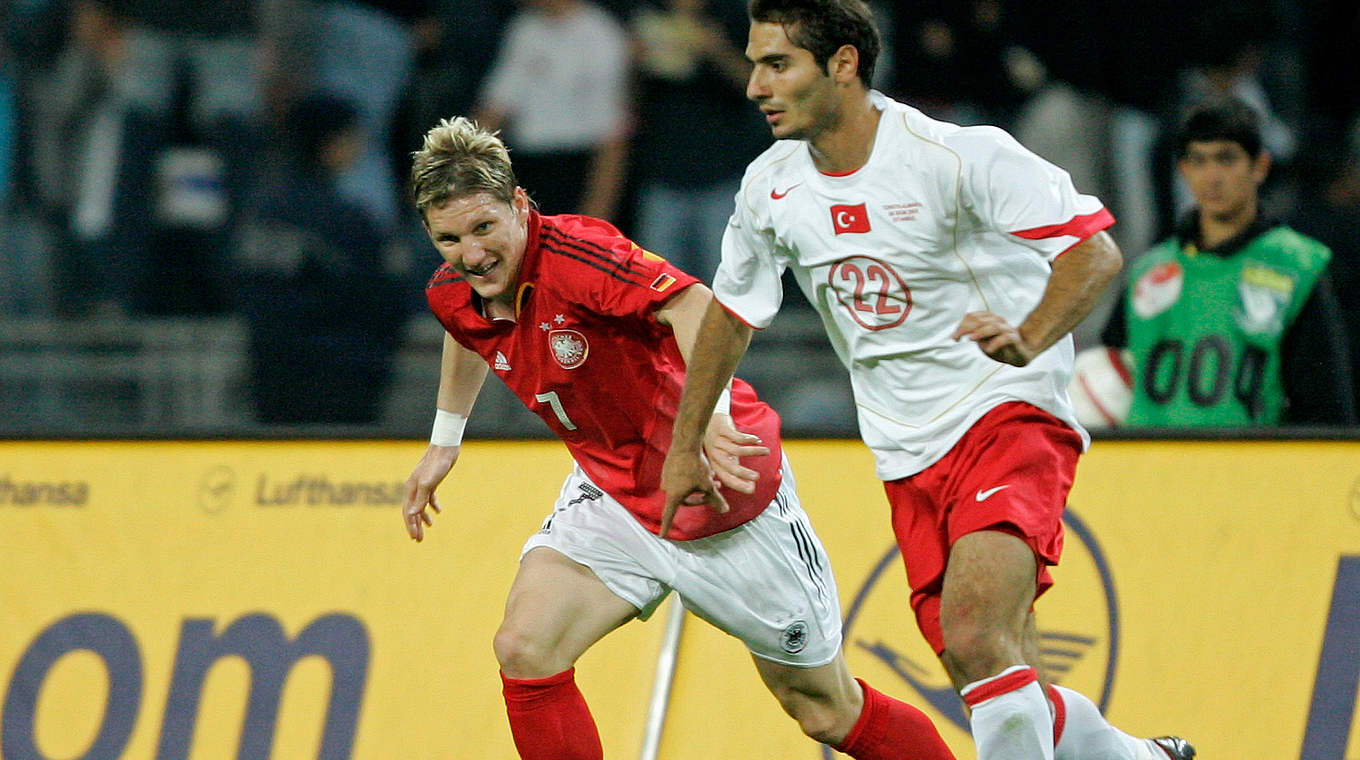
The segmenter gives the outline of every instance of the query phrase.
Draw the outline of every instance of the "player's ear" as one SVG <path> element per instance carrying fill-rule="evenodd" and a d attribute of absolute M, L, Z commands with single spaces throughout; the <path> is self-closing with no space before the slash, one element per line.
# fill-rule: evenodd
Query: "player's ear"
<path fill-rule="evenodd" d="M 1255 180 L 1258 185 L 1262 184 L 1267 177 L 1272 164 L 1272 157 L 1269 151 L 1263 148 L 1259 153 L 1252 161 L 1252 173 Z"/>
<path fill-rule="evenodd" d="M 831 57 L 828 63 L 828 75 L 836 82 L 840 84 L 849 84 L 859 76 L 859 53 L 857 48 L 852 45 L 847 44 L 841 46 Z"/>

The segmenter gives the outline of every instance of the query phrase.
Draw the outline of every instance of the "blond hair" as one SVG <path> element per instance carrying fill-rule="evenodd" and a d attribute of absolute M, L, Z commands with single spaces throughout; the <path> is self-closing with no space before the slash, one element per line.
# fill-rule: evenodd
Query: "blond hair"
<path fill-rule="evenodd" d="M 410 179 L 410 196 L 422 218 L 431 207 L 441 205 L 451 200 L 480 193 L 487 193 L 508 204 L 513 204 L 516 180 L 507 148 L 495 133 L 481 128 L 472 120 L 462 116 L 443 120 L 425 134 L 422 148 L 414 153 Z"/>

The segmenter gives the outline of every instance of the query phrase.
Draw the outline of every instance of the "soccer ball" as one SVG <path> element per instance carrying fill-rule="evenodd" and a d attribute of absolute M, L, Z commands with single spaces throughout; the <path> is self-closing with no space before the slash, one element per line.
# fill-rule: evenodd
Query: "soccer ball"
<path fill-rule="evenodd" d="M 1075 358 L 1073 376 L 1068 389 L 1079 422 L 1088 429 L 1106 429 L 1121 426 L 1125 421 L 1131 406 L 1132 394 L 1131 356 L 1128 351 L 1104 346 L 1083 349 Z"/>

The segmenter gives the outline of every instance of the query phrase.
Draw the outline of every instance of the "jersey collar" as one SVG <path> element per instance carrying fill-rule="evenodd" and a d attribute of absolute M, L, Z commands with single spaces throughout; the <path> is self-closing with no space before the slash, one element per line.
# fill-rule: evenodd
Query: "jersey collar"
<path fill-rule="evenodd" d="M 1280 225 L 1279 221 L 1266 214 L 1263 208 L 1258 206 L 1256 216 L 1249 225 L 1235 236 L 1212 248 L 1202 248 L 1199 234 L 1199 209 L 1195 208 L 1183 216 L 1177 230 L 1183 251 L 1193 256 L 1202 253 L 1210 254 L 1223 258 L 1230 257 L 1242 249 L 1253 240 L 1270 229 Z"/>
<path fill-rule="evenodd" d="M 527 224 L 526 242 L 516 287 L 515 304 L 515 316 L 518 321 L 533 291 L 537 277 L 537 268 L 540 257 L 541 231 L 544 220 L 539 211 L 531 207 Z"/>

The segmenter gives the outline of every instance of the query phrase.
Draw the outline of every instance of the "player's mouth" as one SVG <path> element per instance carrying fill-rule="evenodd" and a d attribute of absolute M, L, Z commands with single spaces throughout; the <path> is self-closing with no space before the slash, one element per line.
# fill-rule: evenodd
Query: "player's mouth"
<path fill-rule="evenodd" d="M 782 118 L 784 112 L 779 110 L 769 110 L 761 109 L 764 115 L 768 124 L 772 126 L 778 123 Z"/>
<path fill-rule="evenodd" d="M 495 260 L 491 260 L 478 267 L 464 267 L 464 272 L 471 277 L 484 278 L 494 270 L 499 262 Z"/>

